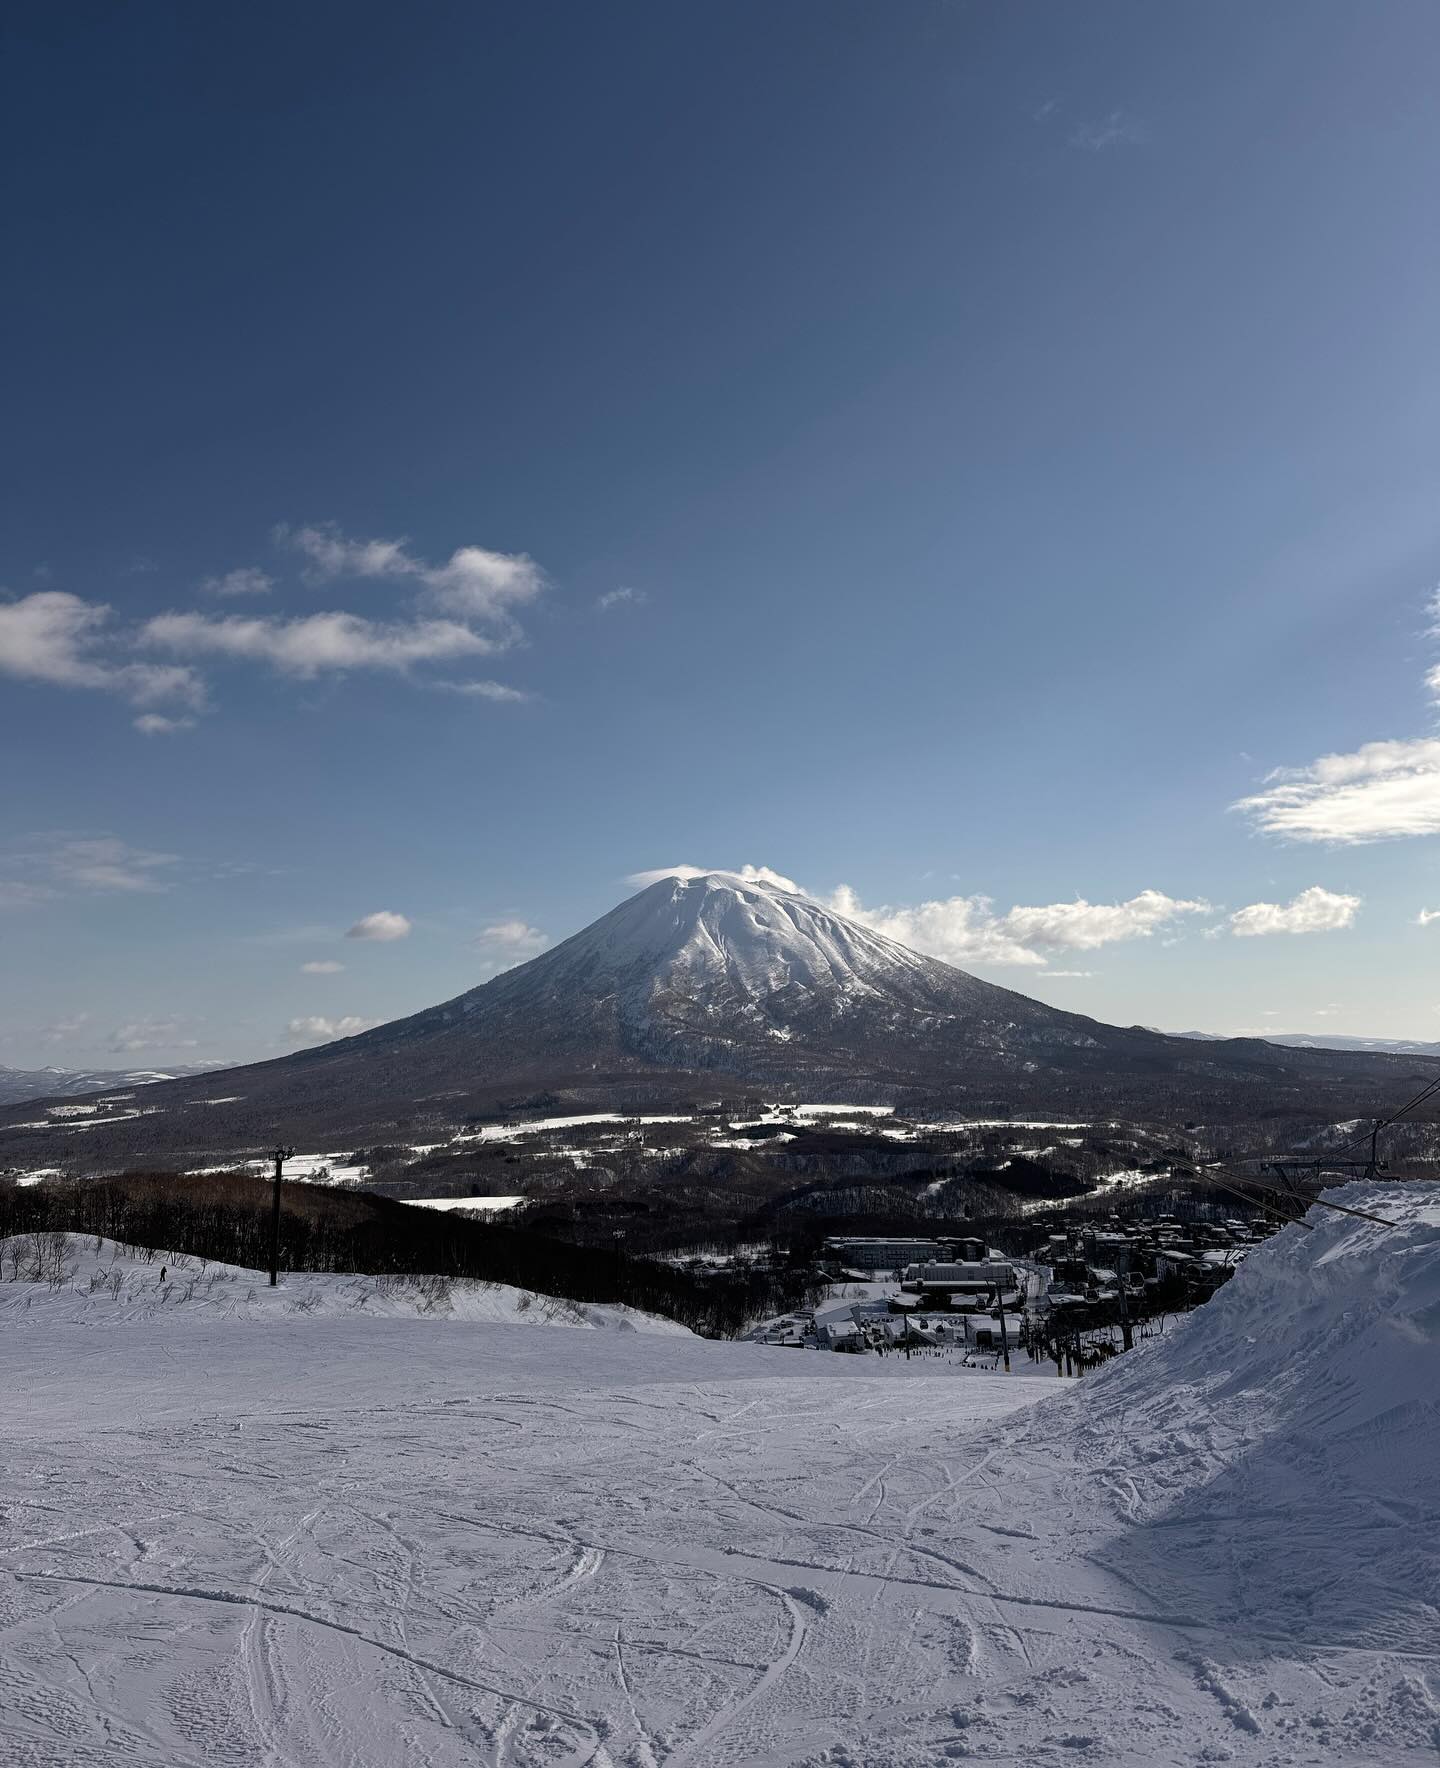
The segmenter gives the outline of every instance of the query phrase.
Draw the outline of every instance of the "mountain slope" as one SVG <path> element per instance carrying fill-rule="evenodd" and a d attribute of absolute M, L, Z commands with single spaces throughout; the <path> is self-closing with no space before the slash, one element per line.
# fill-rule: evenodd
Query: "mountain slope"
<path fill-rule="evenodd" d="M 114 1159 L 158 1150 L 248 1148 L 273 1137 L 411 1138 L 536 1094 L 618 1106 L 732 1096 L 751 1088 L 821 1098 L 982 1106 L 997 1113 L 1042 1104 L 1049 1111 L 1214 1117 L 1247 1098 L 1246 1109 L 1373 1110 L 1414 1080 L 1414 1064 L 1399 1058 L 1282 1050 L 1253 1039 L 1210 1043 L 1111 1026 L 1045 1005 L 906 948 L 789 891 L 727 872 L 656 882 L 554 949 L 441 1005 L 321 1048 L 195 1080 L 148 1087 L 127 1122 L 89 1126 L 85 1142 Z M 6 1127 L 0 1112 L 0 1164 L 28 1136 L 53 1146 L 52 1132 Z"/>

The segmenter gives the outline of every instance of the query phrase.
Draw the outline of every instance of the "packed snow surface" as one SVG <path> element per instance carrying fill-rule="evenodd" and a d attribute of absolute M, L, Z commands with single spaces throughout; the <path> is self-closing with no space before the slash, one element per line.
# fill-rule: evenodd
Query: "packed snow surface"
<path fill-rule="evenodd" d="M 181 1308 L 114 1332 L 63 1294 L 0 1339 L 7 1436 L 0 1499 L 8 1533 L 0 1566 L 0 1679 L 6 1759 L 35 1764 L 331 1764 L 581 1768 L 920 1768 L 962 1758 L 1005 1764 L 1349 1764 L 1380 1768 L 1433 1760 L 1440 1741 L 1435 1374 L 1440 1311 L 1440 1187 L 1355 1187 L 1335 1195 L 1393 1221 L 1389 1229 L 1320 1210 L 1260 1248 L 1205 1310 L 1084 1382 L 918 1373 L 923 1364 L 604 1332 L 563 1334 L 447 1321 L 296 1317 L 255 1332 Z"/>

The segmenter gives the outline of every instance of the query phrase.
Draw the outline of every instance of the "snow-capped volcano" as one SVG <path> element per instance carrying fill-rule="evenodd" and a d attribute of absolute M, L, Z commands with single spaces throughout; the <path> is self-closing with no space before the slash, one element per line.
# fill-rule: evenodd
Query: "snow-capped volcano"
<path fill-rule="evenodd" d="M 776 1046 L 795 1046 L 778 1060 L 784 1070 L 818 1040 L 827 1067 L 861 1034 L 912 1041 L 962 1017 L 1014 1025 L 1032 1009 L 1043 1017 L 1052 1011 L 908 949 L 774 882 L 723 870 L 661 878 L 564 943 L 435 1013 L 492 1016 L 498 1012 L 516 1036 L 531 1045 L 540 1026 L 548 1048 L 564 1047 L 578 1030 L 626 1059 L 690 1068 L 774 1069 Z"/>
<path fill-rule="evenodd" d="M 632 1024 L 676 1011 L 686 999 L 702 1002 L 709 1017 L 725 1006 L 761 1010 L 777 999 L 793 1007 L 800 999 L 903 992 L 933 967 L 931 960 L 832 912 L 799 893 L 768 882 L 725 870 L 660 879 L 546 956 L 525 967 L 532 978 L 557 969 L 573 983 L 592 985 L 608 977 L 624 996 Z"/>
<path fill-rule="evenodd" d="M 143 1118 L 87 1139 L 118 1158 L 190 1146 L 214 1148 L 277 1135 L 404 1136 L 421 1123 L 452 1122 L 539 1094 L 592 1108 L 697 1100 L 749 1090 L 819 1099 L 970 1107 L 999 1115 L 1042 1107 L 1046 1115 L 1178 1114 L 1200 1118 L 1324 1104 L 1338 1116 L 1373 1110 L 1414 1079 L 1403 1058 L 1276 1048 L 1253 1039 L 1211 1043 L 1103 1024 L 986 982 L 871 931 L 770 878 L 715 871 L 662 877 L 553 949 L 433 1008 L 317 1049 L 209 1076 L 200 1099 L 193 1081 L 147 1087 Z"/>

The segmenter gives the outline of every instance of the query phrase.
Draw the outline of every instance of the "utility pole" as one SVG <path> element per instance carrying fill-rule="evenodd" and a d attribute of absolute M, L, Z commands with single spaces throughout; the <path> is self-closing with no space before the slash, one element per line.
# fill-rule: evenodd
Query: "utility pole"
<path fill-rule="evenodd" d="M 1004 1370 L 1008 1375 L 1011 1371 L 1008 1336 L 1005 1316 L 1002 1281 L 997 1281 L 997 1286 L 995 1291 L 1003 1359 Z"/>
<path fill-rule="evenodd" d="M 1128 1304 L 1127 1281 L 1129 1265 L 1129 1251 L 1126 1247 L 1117 1254 L 1117 1270 L 1120 1320 L 1124 1350 L 1129 1352 L 1133 1347 L 1133 1337 Z"/>
<path fill-rule="evenodd" d="M 1365 1179 L 1372 1180 L 1376 1178 L 1378 1165 L 1377 1152 L 1378 1137 L 1382 1124 L 1382 1120 L 1376 1119 L 1372 1128 L 1370 1140 L 1370 1155 L 1369 1162 L 1364 1174 Z"/>
<path fill-rule="evenodd" d="M 283 1162 L 294 1155 L 293 1148 L 277 1146 L 271 1156 L 274 1162 L 273 1189 L 271 1221 L 270 1287 L 276 1287 L 278 1282 L 279 1234 Z"/>

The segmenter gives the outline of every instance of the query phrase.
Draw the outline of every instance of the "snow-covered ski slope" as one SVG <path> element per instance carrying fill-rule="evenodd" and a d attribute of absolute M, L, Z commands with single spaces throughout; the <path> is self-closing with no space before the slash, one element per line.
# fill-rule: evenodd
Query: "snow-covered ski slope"
<path fill-rule="evenodd" d="M 1440 1187 L 1353 1187 L 1334 1195 L 1394 1220 L 1390 1230 L 1320 1211 L 1257 1251 L 1215 1301 L 1176 1331 L 1085 1381 L 883 1373 L 874 1361 L 634 1334 L 531 1331 L 446 1321 L 300 1317 L 257 1332 L 179 1312 L 112 1332 L 31 1311 L 27 1329 L 0 1333 L 6 1436 L 0 1499 L 0 1760 L 43 1764 L 482 1764 L 489 1768 L 779 1767 L 917 1768 L 960 1758 L 1007 1764 L 1420 1764 L 1440 1750 L 1436 1339 L 1440 1326 Z"/>

